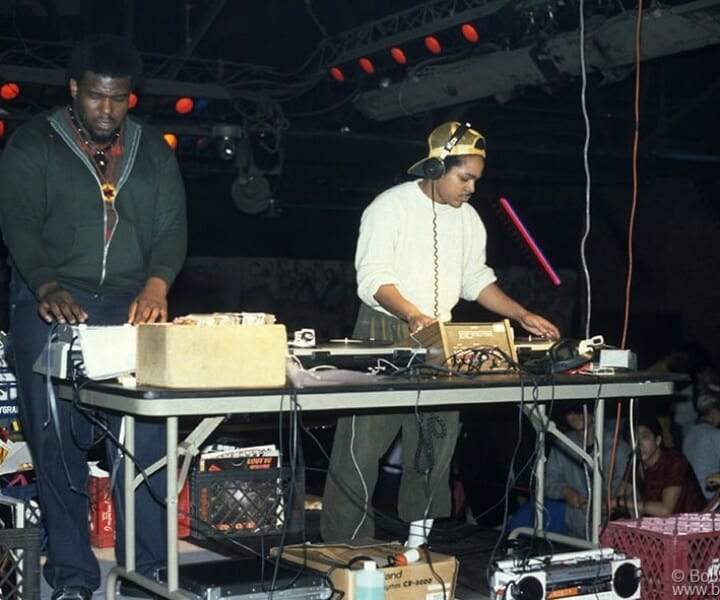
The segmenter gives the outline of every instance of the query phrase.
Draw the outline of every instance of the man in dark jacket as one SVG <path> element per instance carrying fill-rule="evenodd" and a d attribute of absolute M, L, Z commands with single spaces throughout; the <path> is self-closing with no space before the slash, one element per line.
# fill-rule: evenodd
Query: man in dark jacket
<path fill-rule="evenodd" d="M 184 186 L 174 154 L 159 134 L 127 115 L 130 93 L 142 73 L 140 57 L 130 42 L 117 36 L 95 36 L 75 49 L 68 65 L 72 104 L 31 119 L 16 130 L 0 157 L 0 225 L 11 261 L 9 355 L 17 376 L 21 425 L 32 454 L 37 480 L 43 525 L 48 537 L 44 577 L 54 590 L 52 600 L 87 600 L 100 584 L 99 566 L 90 546 L 88 534 L 87 452 L 99 432 L 89 417 L 67 401 L 49 402 L 43 376 L 32 371 L 55 324 L 119 325 L 125 323 L 136 324 L 168 320 L 167 293 L 184 260 L 187 241 Z M 165 491 L 164 474 L 155 474 L 137 490 L 136 571 L 151 577 L 166 562 L 164 501 Z M 135 435 L 137 465 L 145 467 L 164 455 L 165 442 L 162 424 L 137 421 Z M 117 514 L 116 556 L 120 565 L 125 563 L 122 490 L 113 490 Z M 113 435 L 106 437 L 109 463 L 119 461 L 118 447 L 109 442 L 120 433 L 120 416 L 107 414 L 102 417 Z M 116 481 L 123 482 L 121 466 Z"/>

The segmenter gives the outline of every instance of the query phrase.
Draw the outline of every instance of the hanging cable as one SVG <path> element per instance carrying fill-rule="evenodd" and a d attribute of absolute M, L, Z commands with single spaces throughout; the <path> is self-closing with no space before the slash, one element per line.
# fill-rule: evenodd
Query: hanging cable
<path fill-rule="evenodd" d="M 591 190 L 591 178 L 588 157 L 591 133 L 586 101 L 587 77 L 587 69 L 585 53 L 585 34 L 584 1 L 579 2 L 580 40 L 580 56 L 582 84 L 581 89 L 581 106 L 586 134 L 583 149 L 583 163 L 586 180 L 585 189 L 585 229 L 582 236 L 580 249 L 582 268 L 585 280 L 586 308 L 584 333 L 586 339 L 590 337 L 590 327 L 592 307 L 592 295 L 590 273 L 587 265 L 586 246 L 591 226 L 590 212 Z"/>
<path fill-rule="evenodd" d="M 643 4 L 642 0 L 638 0 L 635 39 L 635 72 L 634 105 L 634 131 L 632 157 L 632 199 L 628 229 L 628 266 L 625 295 L 624 318 L 620 348 L 625 350 L 627 338 L 634 255 L 633 254 L 633 242 L 635 215 L 637 208 L 638 184 L 639 115 L 640 111 L 639 103 L 640 91 L 641 53 L 641 39 Z"/>

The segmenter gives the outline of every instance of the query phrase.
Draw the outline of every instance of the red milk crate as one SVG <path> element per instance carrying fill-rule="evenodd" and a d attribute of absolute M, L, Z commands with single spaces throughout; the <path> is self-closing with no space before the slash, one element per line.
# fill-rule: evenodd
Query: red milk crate
<path fill-rule="evenodd" d="M 643 600 L 703 600 L 720 597 L 720 515 L 713 513 L 688 513 L 664 517 L 645 517 L 638 519 L 626 519 L 609 522 L 601 537 L 602 545 L 641 559 Z"/>
<path fill-rule="evenodd" d="M 178 502 L 177 506 L 178 514 L 178 538 L 183 539 L 189 536 L 191 532 L 191 523 L 190 482 L 190 478 L 187 478 L 181 490 L 178 495 Z"/>
<path fill-rule="evenodd" d="M 90 541 L 92 545 L 99 548 L 113 547 L 115 539 L 115 518 L 109 476 L 90 475 L 88 483 L 89 509 L 89 529 Z"/>

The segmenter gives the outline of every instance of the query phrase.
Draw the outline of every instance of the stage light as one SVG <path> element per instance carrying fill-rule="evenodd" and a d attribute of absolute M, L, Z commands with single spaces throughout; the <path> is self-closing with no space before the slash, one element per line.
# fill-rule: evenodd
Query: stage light
<path fill-rule="evenodd" d="M 442 51 L 442 46 L 439 41 L 437 37 L 429 35 L 424 38 L 424 43 L 427 49 L 433 54 L 440 54 Z"/>
<path fill-rule="evenodd" d="M 479 42 L 479 34 L 476 28 L 472 24 L 466 23 L 461 26 L 461 32 L 463 36 L 468 42 L 475 43 Z"/>
<path fill-rule="evenodd" d="M 227 136 L 222 136 L 218 143 L 218 153 L 219 157 L 223 160 L 232 160 L 235 156 L 237 148 L 235 140 Z"/>
<path fill-rule="evenodd" d="M 169 133 L 164 133 L 163 137 L 168 145 L 174 150 L 177 148 L 178 140 L 177 136 L 175 134 L 171 133 L 167 132 Z"/>
<path fill-rule="evenodd" d="M 0 120 L 0 137 L 1 139 L 4 135 L 5 131 L 5 124 L 3 120 Z"/>
<path fill-rule="evenodd" d="M 357 61 L 360 67 L 366 74 L 371 75 L 375 73 L 375 67 L 373 63 L 370 59 L 366 57 L 362 57 Z"/>
<path fill-rule="evenodd" d="M 329 69 L 330 76 L 337 82 L 340 83 L 344 83 L 345 80 L 345 76 L 343 72 L 339 67 L 334 66 Z"/>
<path fill-rule="evenodd" d="M 128 103 L 129 109 L 133 109 L 137 106 L 139 99 L 136 93 L 135 92 L 131 92 L 129 96 L 129 101 Z"/>
<path fill-rule="evenodd" d="M 194 106 L 194 102 L 192 98 L 186 97 L 180 97 L 175 103 L 175 110 L 177 114 L 188 114 L 193 110 Z"/>
<path fill-rule="evenodd" d="M 272 201 L 270 185 L 266 177 L 250 168 L 249 172 L 241 171 L 231 186 L 231 196 L 237 208 L 245 214 L 256 215 L 266 211 L 270 206 Z"/>
<path fill-rule="evenodd" d="M 219 158 L 229 161 L 235 159 L 238 148 L 238 140 L 244 139 L 244 133 L 242 127 L 231 125 L 220 125 L 212 127 L 212 133 L 213 137 L 217 138 L 217 150 Z"/>
<path fill-rule="evenodd" d="M 396 63 L 404 66 L 407 62 L 407 57 L 405 53 L 401 48 L 397 47 L 392 47 L 390 51 L 391 56 Z"/>
<path fill-rule="evenodd" d="M 14 82 L 8 82 L 1 85 L 0 88 L 0 97 L 5 100 L 13 100 L 18 96 L 20 92 L 20 88 L 18 84 Z"/>

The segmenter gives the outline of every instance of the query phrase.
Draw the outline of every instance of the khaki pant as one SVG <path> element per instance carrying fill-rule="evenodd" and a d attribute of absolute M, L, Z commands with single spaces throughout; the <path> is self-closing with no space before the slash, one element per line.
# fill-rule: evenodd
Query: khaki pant
<path fill-rule="evenodd" d="M 452 509 L 451 493 L 449 485 L 450 467 L 458 433 L 459 412 L 455 411 L 429 412 L 409 409 L 406 413 L 355 415 L 338 419 L 324 493 L 321 520 L 321 536 L 327 542 L 363 537 L 375 537 L 375 525 L 371 502 L 378 475 L 379 461 L 400 432 L 402 438 L 402 473 L 398 498 L 398 516 L 407 522 L 423 519 L 449 516 Z M 359 339 L 371 338 L 396 341 L 408 335 L 406 323 L 362 305 L 354 334 Z"/>

